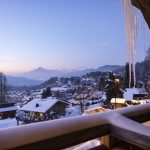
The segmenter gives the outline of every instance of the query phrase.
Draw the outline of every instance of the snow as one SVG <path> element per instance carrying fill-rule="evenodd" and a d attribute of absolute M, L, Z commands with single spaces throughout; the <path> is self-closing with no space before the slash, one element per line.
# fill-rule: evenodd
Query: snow
<path fill-rule="evenodd" d="M 101 112 L 109 111 L 109 109 L 106 109 L 100 106 L 98 107 L 92 108 L 85 110 L 83 115 L 93 114 Z"/>
<path fill-rule="evenodd" d="M 25 105 L 23 107 L 22 106 L 20 110 L 27 111 L 35 112 L 39 112 L 44 113 L 55 104 L 57 104 L 55 103 L 59 101 L 58 100 L 53 98 L 48 98 L 46 99 L 35 99 L 29 102 Z M 39 106 L 36 107 L 37 103 Z"/>
<path fill-rule="evenodd" d="M 91 96 L 96 97 L 102 97 L 103 96 L 103 92 L 101 91 L 94 91 L 93 95 Z"/>
<path fill-rule="evenodd" d="M 0 112 L 4 112 L 16 110 L 18 109 L 17 106 L 10 106 L 12 107 L 8 107 L 0 108 Z"/>
<path fill-rule="evenodd" d="M 6 128 L 14 126 L 17 126 L 17 122 L 15 118 L 11 119 L 8 119 L 0 120 L 0 128 Z"/>
<path fill-rule="evenodd" d="M 50 89 L 53 91 L 67 91 L 68 89 L 69 88 L 61 87 L 55 87 Z"/>
<path fill-rule="evenodd" d="M 63 100 L 57 100 L 60 102 L 64 103 L 68 105 L 71 104 L 67 101 Z"/>
<path fill-rule="evenodd" d="M 96 140 L 93 140 L 86 142 L 85 143 L 80 145 L 79 147 L 73 149 L 76 150 L 82 150 L 91 149 L 92 148 L 100 145 L 100 140 L 94 139 Z"/>
<path fill-rule="evenodd" d="M 150 99 L 146 99 L 144 100 L 132 100 L 132 103 L 139 104 L 145 104 L 150 103 Z"/>
<path fill-rule="evenodd" d="M 119 104 L 125 104 L 126 100 L 122 98 L 112 98 L 111 101 L 112 104 L 116 103 Z"/>
<path fill-rule="evenodd" d="M 71 99 L 67 101 L 70 103 L 72 103 L 76 105 L 80 104 L 81 103 L 77 100 Z"/>
<path fill-rule="evenodd" d="M 77 107 L 68 107 L 70 108 L 66 108 L 65 112 L 66 110 L 66 115 L 67 117 L 76 116 L 80 115 L 80 109 Z"/>
<path fill-rule="evenodd" d="M 133 95 L 136 94 L 147 94 L 143 88 L 127 88 L 124 92 L 124 98 L 127 100 L 133 100 Z"/>
<path fill-rule="evenodd" d="M 98 104 L 94 104 L 89 106 L 88 109 L 91 109 L 96 108 L 101 106 L 101 104 L 99 102 Z"/>
<path fill-rule="evenodd" d="M 102 98 L 100 98 L 106 100 L 106 94 L 103 94 Z"/>

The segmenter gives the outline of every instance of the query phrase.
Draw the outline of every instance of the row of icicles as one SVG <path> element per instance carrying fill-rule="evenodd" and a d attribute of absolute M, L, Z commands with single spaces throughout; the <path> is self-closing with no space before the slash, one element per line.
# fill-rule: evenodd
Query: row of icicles
<path fill-rule="evenodd" d="M 143 33 L 144 31 L 144 20 L 142 16 L 138 13 L 136 8 L 131 4 L 131 0 L 122 0 L 124 10 L 125 14 L 126 28 L 127 47 L 128 49 L 129 66 L 129 89 L 131 86 L 131 80 L 135 81 L 134 82 L 134 86 L 135 88 L 136 80 L 135 68 L 136 62 L 136 47 L 138 35 L 137 34 L 140 26 L 139 23 L 143 22 L 143 25 L 141 25 L 143 29 Z M 133 77 L 132 74 L 132 70 L 133 72 Z M 145 38 L 144 41 L 145 43 Z"/>

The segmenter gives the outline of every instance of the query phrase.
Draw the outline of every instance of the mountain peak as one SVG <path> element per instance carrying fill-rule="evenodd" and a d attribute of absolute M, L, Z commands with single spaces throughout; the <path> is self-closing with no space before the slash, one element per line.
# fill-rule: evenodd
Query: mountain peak
<path fill-rule="evenodd" d="M 34 69 L 30 72 L 40 72 L 49 71 L 49 70 L 42 67 L 39 67 Z"/>
<path fill-rule="evenodd" d="M 40 67 L 37 68 L 37 70 L 39 70 L 46 69 L 44 68 L 40 66 Z"/>

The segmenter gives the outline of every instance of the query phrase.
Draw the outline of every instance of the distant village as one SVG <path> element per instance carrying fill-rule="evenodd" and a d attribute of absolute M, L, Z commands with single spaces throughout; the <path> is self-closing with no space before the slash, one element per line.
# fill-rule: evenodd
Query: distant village
<path fill-rule="evenodd" d="M 122 79 L 124 79 L 121 74 L 116 74 L 112 72 L 107 72 L 103 73 L 99 72 L 93 72 L 80 77 L 72 77 L 68 78 L 60 77 L 62 78 L 55 77 L 51 78 L 47 81 L 33 89 L 21 90 L 7 90 L 7 96 L 3 102 L 4 97 L 2 92 L 1 93 L 0 116 L 0 120 L 11 118 L 16 119 L 17 125 L 56 119 L 69 117 L 81 115 L 85 115 L 107 111 L 114 109 L 119 109 L 123 107 L 131 107 L 134 105 L 139 105 L 143 104 L 150 103 L 149 94 L 145 88 L 142 82 L 139 83 L 136 88 L 134 86 L 128 87 L 127 81 Z M 1 91 L 5 89 L 1 83 Z M 3 81 L 2 76 L 1 77 L 1 81 Z"/>

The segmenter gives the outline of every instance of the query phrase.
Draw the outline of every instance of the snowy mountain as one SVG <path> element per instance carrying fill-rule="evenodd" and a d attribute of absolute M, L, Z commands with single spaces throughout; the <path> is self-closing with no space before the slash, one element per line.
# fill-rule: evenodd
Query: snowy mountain
<path fill-rule="evenodd" d="M 31 86 L 38 85 L 42 83 L 42 81 L 38 80 L 29 79 L 22 77 L 16 77 L 10 76 L 6 76 L 7 80 L 7 84 L 13 86 L 19 86 L 17 87 L 22 86 Z"/>
<path fill-rule="evenodd" d="M 50 70 L 40 67 L 37 68 L 31 71 L 20 74 L 18 76 L 27 78 L 32 79 L 34 79 L 44 81 L 50 78 L 50 77 L 59 76 L 62 74 L 62 71 L 56 70 Z"/>
<path fill-rule="evenodd" d="M 32 79 L 38 80 L 45 81 L 52 77 L 66 77 L 77 76 L 81 76 L 91 72 L 99 71 L 104 72 L 109 71 L 113 71 L 117 69 L 123 68 L 123 66 L 113 65 L 104 65 L 106 66 L 102 66 L 96 69 L 87 69 L 83 68 L 81 69 L 68 71 L 62 70 L 51 70 L 40 67 L 37 68 L 31 71 L 20 74 L 18 76 L 27 78 Z"/>
<path fill-rule="evenodd" d="M 113 71 L 120 69 L 124 68 L 122 67 L 124 66 L 114 65 L 106 65 L 99 67 L 97 70 L 102 72 Z"/>

